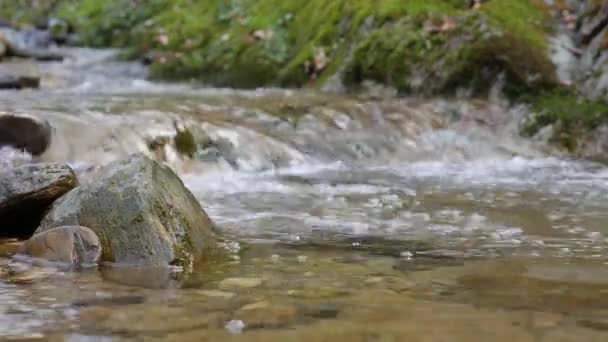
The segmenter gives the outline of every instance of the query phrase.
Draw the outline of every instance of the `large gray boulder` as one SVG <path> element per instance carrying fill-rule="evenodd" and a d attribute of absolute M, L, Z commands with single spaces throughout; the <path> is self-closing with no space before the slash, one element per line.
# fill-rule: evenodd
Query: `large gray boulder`
<path fill-rule="evenodd" d="M 0 147 L 7 146 L 20 150 L 24 150 L 33 155 L 40 155 L 46 151 L 50 145 L 52 133 L 52 127 L 47 121 L 28 115 L 0 113 Z M 0 74 L 0 89 L 3 85 L 3 78 Z"/>
<path fill-rule="evenodd" d="M 29 238 L 37 228 L 45 212 L 54 201 L 78 185 L 78 181 L 73 171 L 68 165 L 52 164 L 30 164 L 10 169 L 0 172 L 0 237 L 12 237 Z"/>
<path fill-rule="evenodd" d="M 101 169 L 91 184 L 84 185 L 75 189 L 56 202 L 42 222 L 38 232 L 61 226 L 83 226 L 91 228 L 100 238 L 102 249 L 101 261 L 140 265 L 177 265 L 189 267 L 196 261 L 215 252 L 216 246 L 212 223 L 196 199 L 172 170 L 142 155 L 132 155 L 128 159 L 112 163 Z"/>

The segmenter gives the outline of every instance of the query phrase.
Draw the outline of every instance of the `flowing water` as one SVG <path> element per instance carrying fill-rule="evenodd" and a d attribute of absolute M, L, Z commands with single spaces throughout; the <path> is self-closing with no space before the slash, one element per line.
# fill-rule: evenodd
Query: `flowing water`
<path fill-rule="evenodd" d="M 510 107 L 498 98 L 471 101 L 438 99 L 431 100 L 343 96 L 279 89 L 240 91 L 147 82 L 144 67 L 110 60 L 111 51 L 67 50 L 73 57 L 62 63 L 20 66 L 37 71 L 44 77 L 41 90 L 0 93 L 0 110 L 36 115 L 48 119 L 55 128 L 53 144 L 41 161 L 70 162 L 85 183 L 90 170 L 135 152 L 146 152 L 168 163 L 178 172 L 222 231 L 226 247 L 231 250 L 230 262 L 201 266 L 190 276 L 163 270 L 108 267 L 78 273 L 28 266 L 13 260 L 0 259 L 0 299 L 0 338 L 36 340 L 87 340 L 405 341 L 605 341 L 608 337 L 608 169 L 603 165 L 551 156 L 541 143 L 521 139 L 516 133 L 526 109 Z M 177 126 L 187 127 L 200 144 L 190 158 L 181 156 L 170 142 Z M 22 162 L 27 156 L 4 149 L 0 168 Z"/>

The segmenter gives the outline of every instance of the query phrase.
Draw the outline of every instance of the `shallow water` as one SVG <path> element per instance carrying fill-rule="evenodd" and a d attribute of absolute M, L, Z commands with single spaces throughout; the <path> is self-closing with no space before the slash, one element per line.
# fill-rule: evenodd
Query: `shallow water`
<path fill-rule="evenodd" d="M 599 164 L 565 159 L 550 153 L 542 144 L 521 139 L 516 133 L 524 108 L 511 108 L 496 98 L 480 101 L 400 99 L 383 99 L 320 94 L 314 92 L 271 89 L 246 92 L 187 85 L 156 84 L 145 81 L 145 69 L 132 64 L 108 61 L 111 52 L 68 50 L 74 57 L 63 63 L 27 66 L 43 75 L 43 90 L 0 93 L 0 110 L 28 113 L 48 118 L 56 129 L 52 147 L 40 160 L 70 162 L 87 182 L 89 170 L 132 153 L 147 150 L 151 138 L 175 134 L 174 121 L 205 132 L 214 143 L 196 152 L 194 160 L 180 156 L 169 145 L 158 155 L 178 172 L 220 228 L 232 253 L 230 262 L 199 267 L 191 276 L 160 269 L 128 269 L 108 266 L 76 273 L 28 266 L 5 258 L 0 264 L 0 337 L 21 339 L 80 340 L 200 340 L 429 341 L 594 341 L 608 338 L 608 268 L 607 245 L 608 169 Z M 4 150 L 0 167 L 21 162 L 25 156 Z"/>

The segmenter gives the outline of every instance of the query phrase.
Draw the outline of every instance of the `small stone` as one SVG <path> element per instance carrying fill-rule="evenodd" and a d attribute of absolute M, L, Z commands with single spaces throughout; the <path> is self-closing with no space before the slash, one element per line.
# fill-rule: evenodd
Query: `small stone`
<path fill-rule="evenodd" d="M 314 318 L 325 319 L 333 319 L 337 317 L 340 311 L 336 305 L 332 304 L 322 304 L 317 307 L 313 307 L 308 309 L 306 315 Z"/>
<path fill-rule="evenodd" d="M 297 259 L 298 262 L 301 263 L 305 263 L 308 259 L 308 257 L 306 256 L 298 256 Z"/>
<path fill-rule="evenodd" d="M 281 328 L 287 326 L 297 318 L 298 311 L 297 307 L 293 306 L 285 305 L 269 306 L 269 304 L 265 302 L 260 302 L 253 305 L 247 310 L 240 310 L 237 312 L 238 318 L 245 322 L 247 329 L 277 328 Z"/>
<path fill-rule="evenodd" d="M 290 296 L 298 298 L 307 299 L 315 299 L 332 298 L 344 296 L 349 294 L 349 292 L 335 288 L 327 287 L 323 287 L 321 288 L 308 289 L 294 290 L 290 290 L 286 293 Z"/>
<path fill-rule="evenodd" d="M 259 278 L 226 278 L 220 282 L 219 287 L 221 289 L 250 288 L 254 288 L 263 284 L 263 280 Z"/>
<path fill-rule="evenodd" d="M 42 259 L 54 262 L 58 262 L 81 266 L 94 265 L 99 261 L 101 254 L 101 244 L 98 237 L 91 229 L 84 227 L 73 226 L 71 227 L 58 227 L 35 235 L 23 244 L 19 251 L 34 258 Z"/>
<path fill-rule="evenodd" d="M 0 146 L 9 146 L 19 150 L 24 150 L 34 155 L 40 155 L 46 151 L 50 144 L 52 133 L 52 128 L 48 121 L 32 116 L 19 114 L 0 113 Z M 20 79 L 16 77 L 15 81 L 21 85 Z"/>
<path fill-rule="evenodd" d="M 236 295 L 235 293 L 223 291 L 215 290 L 203 290 L 198 292 L 203 295 L 212 298 L 233 299 Z"/>
<path fill-rule="evenodd" d="M 271 257 L 271 261 L 275 263 L 279 261 L 280 260 L 280 256 L 276 254 L 273 254 Z"/>
<path fill-rule="evenodd" d="M 259 309 L 266 308 L 270 306 L 270 303 L 266 301 L 260 301 L 262 302 L 258 302 L 246 305 L 242 307 L 239 311 L 245 311 Z"/>
<path fill-rule="evenodd" d="M 382 277 L 370 277 L 364 281 L 366 282 L 364 283 L 369 284 L 375 284 L 380 283 L 384 281 L 384 278 Z"/>
<path fill-rule="evenodd" d="M 230 320 L 225 326 L 225 328 L 229 333 L 234 334 L 241 334 L 243 330 L 246 326 L 242 320 Z"/>

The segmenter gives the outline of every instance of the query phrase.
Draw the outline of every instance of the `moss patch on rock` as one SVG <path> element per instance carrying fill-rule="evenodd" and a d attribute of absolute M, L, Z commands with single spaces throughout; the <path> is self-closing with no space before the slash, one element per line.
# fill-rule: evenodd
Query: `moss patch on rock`
<path fill-rule="evenodd" d="M 554 125 L 554 130 L 551 140 L 558 145 L 572 152 L 579 148 L 580 140 L 589 132 L 608 122 L 608 102 L 602 99 L 594 100 L 587 99 L 579 95 L 571 89 L 562 89 L 549 92 L 543 92 L 533 95 L 527 96 L 524 98 L 529 104 L 533 114 L 524 125 L 522 131 L 525 135 L 532 136 L 538 133 L 541 129 L 550 125 Z"/>

